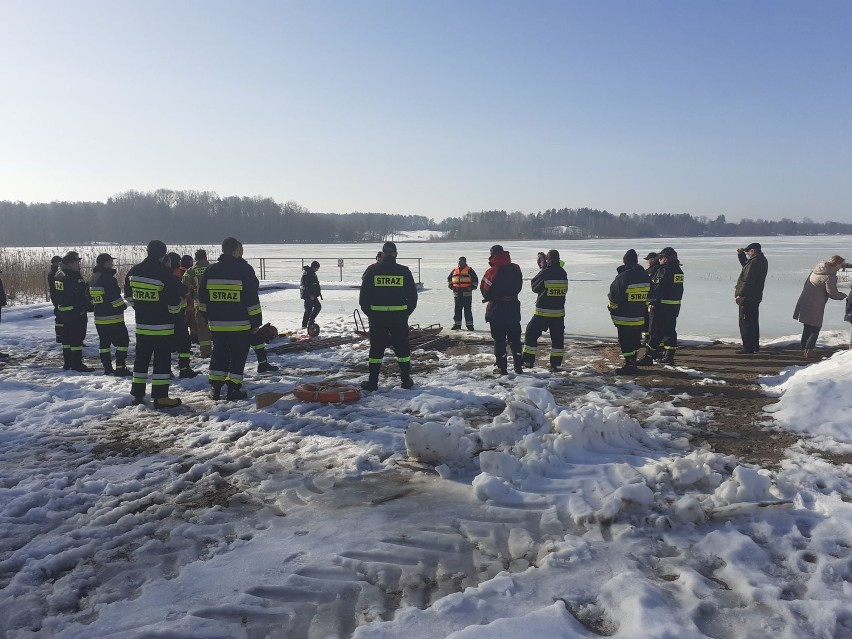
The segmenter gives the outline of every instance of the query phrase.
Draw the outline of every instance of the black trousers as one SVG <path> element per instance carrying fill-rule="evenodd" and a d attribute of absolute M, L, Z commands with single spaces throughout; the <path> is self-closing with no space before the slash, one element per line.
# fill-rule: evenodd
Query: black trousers
<path fill-rule="evenodd" d="M 743 347 L 744 350 L 749 350 L 755 352 L 759 352 L 759 302 L 752 302 L 746 301 L 739 306 L 739 325 Z"/>
<path fill-rule="evenodd" d="M 472 293 L 454 293 L 454 312 L 453 319 L 455 325 L 460 325 L 463 314 L 467 325 L 473 325 L 472 302 Z"/>
<path fill-rule="evenodd" d="M 375 312 L 370 315 L 369 338 L 370 342 L 369 361 L 371 365 L 381 365 L 386 349 L 392 347 L 397 361 L 401 364 L 411 362 L 411 353 L 409 341 L 409 335 L 408 316 L 403 313 L 395 312 L 384 313 L 380 312 Z"/>
<path fill-rule="evenodd" d="M 808 350 L 812 350 L 815 348 L 818 337 L 821 330 L 821 326 L 816 326 L 804 324 L 801 340 L 801 348 Z"/>
<path fill-rule="evenodd" d="M 635 356 L 638 352 L 642 343 L 642 339 L 644 330 L 644 326 L 630 326 L 616 325 L 618 340 L 622 356 L 626 358 L 631 356 Z"/>
<path fill-rule="evenodd" d="M 67 354 L 76 356 L 78 353 L 82 358 L 82 347 L 87 331 L 87 323 L 88 319 L 86 314 L 73 314 L 65 313 L 62 317 L 63 321 L 62 336 L 62 340 L 63 348 Z"/>
<path fill-rule="evenodd" d="M 647 349 L 652 356 L 662 355 L 662 351 L 676 349 L 677 345 L 677 335 L 676 328 L 678 313 L 679 315 L 680 305 L 671 305 L 661 304 L 654 307 L 650 315 L 650 334 Z"/>
<path fill-rule="evenodd" d="M 229 382 L 239 387 L 243 383 L 244 370 L 250 346 L 251 336 L 250 331 L 212 331 L 213 345 L 209 373 L 209 380 L 212 385 L 220 385 L 225 382 Z"/>
<path fill-rule="evenodd" d="M 173 335 L 141 335 L 136 333 L 136 349 L 131 390 L 131 394 L 135 397 L 145 397 L 149 365 L 153 357 L 153 369 L 151 385 L 151 398 L 163 398 L 168 396 L 171 370 L 171 358 Z"/>
<path fill-rule="evenodd" d="M 175 324 L 175 330 L 173 342 L 173 352 L 177 352 L 179 357 L 189 359 L 191 352 L 191 339 L 188 324 L 187 326 L 185 315 L 181 314 L 176 317 Z"/>
<path fill-rule="evenodd" d="M 129 335 L 124 321 L 116 324 L 95 325 L 99 338 L 99 351 L 102 359 L 109 363 L 111 354 L 111 347 L 115 345 L 116 355 L 116 361 L 119 366 L 123 366 L 126 360 L 129 344 Z"/>
<path fill-rule="evenodd" d="M 250 346 L 255 352 L 258 363 L 268 362 L 268 360 L 265 348 L 266 344 L 258 334 L 250 332 Z"/>
<path fill-rule="evenodd" d="M 496 361 L 496 365 L 500 368 L 507 369 L 507 342 L 518 365 L 522 360 L 521 327 L 520 322 L 508 321 L 502 320 L 498 317 L 491 316 L 489 320 L 491 335 L 494 341 L 494 353 Z"/>
<path fill-rule="evenodd" d="M 534 315 L 526 327 L 524 338 L 523 357 L 524 363 L 530 365 L 534 364 L 538 339 L 544 331 L 549 331 L 551 336 L 550 367 L 557 367 L 561 365 L 564 355 L 564 317 L 546 317 L 538 315 Z"/>
<path fill-rule="evenodd" d="M 304 299 L 304 313 L 301 327 L 306 328 L 309 324 L 313 323 L 321 310 L 322 306 L 318 298 L 314 299 Z"/>

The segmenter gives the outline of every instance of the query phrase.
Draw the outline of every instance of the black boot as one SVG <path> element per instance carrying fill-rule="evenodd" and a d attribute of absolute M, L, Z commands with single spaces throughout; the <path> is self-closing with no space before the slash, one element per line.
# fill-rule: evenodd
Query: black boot
<path fill-rule="evenodd" d="M 212 383 L 211 398 L 216 401 L 221 400 L 221 390 L 225 382 L 220 381 L 216 381 Z"/>
<path fill-rule="evenodd" d="M 112 363 L 111 355 L 109 351 L 100 353 L 100 359 L 102 363 L 105 376 L 106 375 L 113 375 L 115 372 L 113 368 Z"/>
<path fill-rule="evenodd" d="M 190 368 L 190 359 L 187 357 L 179 357 L 179 377 L 184 378 L 192 378 L 196 377 L 199 373 Z"/>
<path fill-rule="evenodd" d="M 644 356 L 636 362 L 636 366 L 653 366 L 655 362 L 649 351 L 648 352 L 646 348 L 646 352 Z"/>
<path fill-rule="evenodd" d="M 637 364 L 637 355 L 630 355 L 625 357 L 625 362 L 624 366 L 615 369 L 615 373 L 621 375 L 629 375 L 636 374 L 640 372 Z"/>
<path fill-rule="evenodd" d="M 361 383 L 362 389 L 369 391 L 376 391 L 378 388 L 378 381 L 381 364 L 377 363 L 369 363 L 369 376 L 368 381 Z"/>
<path fill-rule="evenodd" d="M 507 355 L 505 355 L 496 357 L 496 364 L 497 370 L 500 375 L 508 375 L 508 368 L 507 370 L 508 363 L 508 359 Z"/>
<path fill-rule="evenodd" d="M 466 329 L 469 331 L 473 331 L 475 330 L 474 325 L 475 324 L 469 323 L 467 324 L 466 325 Z"/>
<path fill-rule="evenodd" d="M 664 364 L 669 365 L 675 365 L 675 349 L 666 349 L 660 361 Z"/>
<path fill-rule="evenodd" d="M 248 396 L 246 391 L 242 390 L 241 384 L 237 384 L 228 380 L 226 383 L 227 389 L 227 395 L 226 397 L 227 401 L 235 401 L 239 400 L 246 399 Z"/>
<path fill-rule="evenodd" d="M 71 365 L 70 370 L 73 370 L 77 372 L 93 372 L 94 368 L 88 366 L 83 362 L 82 357 L 82 351 L 73 351 L 71 355 Z"/>
<path fill-rule="evenodd" d="M 517 354 L 513 354 L 514 367 L 514 371 L 519 374 L 524 373 L 523 366 L 523 356 L 519 353 Z"/>
<path fill-rule="evenodd" d="M 70 370 L 72 365 L 71 360 L 70 350 L 67 346 L 63 346 L 63 370 Z"/>
<path fill-rule="evenodd" d="M 401 381 L 401 385 L 403 389 L 409 389 L 413 387 L 414 383 L 411 377 L 411 366 L 410 362 L 400 362 L 399 365 L 400 369 Z"/>

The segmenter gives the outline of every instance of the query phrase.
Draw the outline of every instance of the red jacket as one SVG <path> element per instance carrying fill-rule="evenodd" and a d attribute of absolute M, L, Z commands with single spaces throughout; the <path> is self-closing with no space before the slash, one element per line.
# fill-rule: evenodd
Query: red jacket
<path fill-rule="evenodd" d="M 520 322 L 520 302 L 517 297 L 523 287 L 523 277 L 519 266 L 511 262 L 510 254 L 505 251 L 491 257 L 490 262 L 491 266 L 483 276 L 480 288 L 484 300 L 488 303 L 486 309 L 486 321 L 490 321 L 492 316 L 506 322 Z"/>

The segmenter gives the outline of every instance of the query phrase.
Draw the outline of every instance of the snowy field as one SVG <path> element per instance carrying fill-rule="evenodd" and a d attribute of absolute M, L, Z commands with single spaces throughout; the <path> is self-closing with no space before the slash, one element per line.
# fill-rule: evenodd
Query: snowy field
<path fill-rule="evenodd" d="M 13 353 L 13 362 L 0 366 L 0 637 L 255 638 L 594 638 L 852 638 L 852 351 L 762 380 L 765 392 L 781 398 L 765 416 L 767 426 L 800 434 L 778 469 L 762 469 L 689 445 L 688 436 L 706 417 L 680 405 L 683 395 L 661 400 L 631 380 L 597 372 L 598 352 L 587 346 L 615 332 L 596 313 L 605 306 L 606 288 L 625 248 L 600 245 L 582 256 L 596 296 L 576 295 L 568 320 L 569 339 L 565 373 L 494 377 L 488 345 L 414 354 L 415 389 L 401 390 L 389 357 L 379 391 L 347 405 L 311 405 L 288 396 L 261 410 L 251 401 L 215 404 L 206 397 L 206 377 L 176 381 L 172 392 L 187 404 L 173 414 L 130 405 L 129 381 L 95 374 L 62 373 L 48 304 L 3 309 L 0 350 Z M 694 297 L 687 298 L 680 330 L 695 339 L 736 337 L 736 314 L 729 303 L 739 266 L 726 243 L 716 245 L 718 270 L 693 268 Z M 269 356 L 281 373 L 258 377 L 252 354 L 247 368 L 248 392 L 290 391 L 299 380 L 366 380 L 366 345 L 360 343 L 321 351 Z M 763 311 L 765 343 L 797 342 L 799 325 L 788 318 L 812 261 L 843 251 L 836 238 L 808 238 L 807 260 L 767 246 L 772 286 L 783 296 L 784 316 Z M 401 244 L 400 251 L 431 256 L 424 272 L 433 273 L 413 321 L 450 323 L 449 294 L 441 284 L 461 249 L 471 254 L 471 246 Z M 357 292 L 324 268 L 323 336 L 349 335 Z M 263 296 L 264 318 L 285 331 L 297 329 L 302 311 L 292 278 L 279 273 Z M 687 304 L 704 305 L 716 289 L 726 297 L 703 321 L 687 320 Z M 846 343 L 849 325 L 837 322 L 823 333 L 823 344 Z M 539 245 L 506 246 L 530 265 Z M 85 358 L 98 361 L 92 326 Z M 290 257 L 329 258 L 297 246 Z M 640 403 L 648 417 L 642 424 L 629 415 Z M 700 261 L 681 252 L 685 272 Z M 566 249 L 569 275 L 579 258 Z M 826 313 L 843 315 L 837 302 Z"/>

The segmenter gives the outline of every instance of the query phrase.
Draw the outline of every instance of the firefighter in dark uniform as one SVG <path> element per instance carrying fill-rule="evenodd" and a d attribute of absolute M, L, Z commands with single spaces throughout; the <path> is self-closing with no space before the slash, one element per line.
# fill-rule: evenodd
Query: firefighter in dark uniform
<path fill-rule="evenodd" d="M 50 269 L 47 275 L 47 280 L 50 300 L 53 306 L 55 330 L 55 339 L 56 343 L 62 344 L 62 324 L 60 320 L 57 306 L 55 284 L 55 278 L 62 259 L 60 256 L 52 256 Z M 67 354 L 63 347 L 63 359 L 67 358 Z"/>
<path fill-rule="evenodd" d="M 167 256 L 167 247 L 161 240 L 151 240 L 147 246 L 147 257 L 128 271 L 124 287 L 125 298 L 129 300 L 134 309 L 136 320 L 136 355 L 134 363 L 131 390 L 135 405 L 144 403 L 149 366 L 153 357 L 153 369 L 151 385 L 151 394 L 156 408 L 172 408 L 180 405 L 182 400 L 168 396 L 171 374 L 171 358 L 175 329 L 175 317 L 180 308 L 183 289 L 175 280 Z"/>
<path fill-rule="evenodd" d="M 537 294 L 536 305 L 533 316 L 526 328 L 524 340 L 523 353 L 524 366 L 530 367 L 534 366 L 538 339 L 544 331 L 550 331 L 551 345 L 549 366 L 552 372 L 557 370 L 562 363 L 564 356 L 564 330 L 565 302 L 568 286 L 567 274 L 561 264 L 560 256 L 558 250 L 550 250 L 546 255 L 544 266 L 531 281 L 532 291 Z"/>
<path fill-rule="evenodd" d="M 638 256 L 634 249 L 629 249 L 623 257 L 623 265 L 618 268 L 618 273 L 611 285 L 608 297 L 608 308 L 613 323 L 617 329 L 618 339 L 625 365 L 614 371 L 619 374 L 634 374 L 638 372 L 637 363 L 637 355 L 642 343 L 642 336 L 647 310 L 647 303 L 650 286 L 650 279 L 647 273 L 638 263 Z"/>
<path fill-rule="evenodd" d="M 666 247 L 659 252 L 660 265 L 652 278 L 648 301 L 649 312 L 651 317 L 651 332 L 644 357 L 637 364 L 643 366 L 652 365 L 655 358 L 663 363 L 673 365 L 675 361 L 675 351 L 677 347 L 677 337 L 676 326 L 684 290 L 684 274 L 681 269 L 677 254 L 673 248 Z"/>
<path fill-rule="evenodd" d="M 657 252 L 649 252 L 644 259 L 647 264 L 645 271 L 648 276 L 650 282 L 659 267 L 659 260 Z M 642 344 L 646 347 L 650 336 L 650 325 L 651 319 L 646 303 L 642 339 Z"/>
<path fill-rule="evenodd" d="M 366 390 L 377 391 L 380 370 L 386 348 L 391 345 L 399 366 L 402 388 L 409 389 L 414 385 L 411 376 L 411 356 L 408 319 L 416 308 L 418 297 L 414 278 L 409 268 L 397 263 L 397 249 L 394 242 L 386 242 L 382 248 L 382 260 L 370 265 L 363 274 L 359 300 L 360 309 L 369 319 L 369 379 L 361 385 Z"/>
<path fill-rule="evenodd" d="M 472 310 L 472 291 L 478 288 L 478 277 L 474 270 L 467 264 L 466 258 L 463 256 L 458 259 L 458 265 L 447 277 L 448 285 L 454 296 L 454 310 L 452 330 L 460 330 L 461 326 L 462 314 L 464 314 L 467 330 L 474 331 L 474 324 Z"/>
<path fill-rule="evenodd" d="M 309 265 L 303 267 L 303 272 L 300 282 L 300 295 L 304 303 L 304 313 L 301 327 L 306 330 L 315 320 L 321 310 L 322 306 L 319 300 L 322 299 L 321 287 L 316 272 L 320 267 L 319 261 L 314 261 Z"/>
<path fill-rule="evenodd" d="M 227 401 L 246 399 L 247 393 L 242 389 L 244 370 L 250 346 L 252 332 L 256 332 L 262 324 L 262 311 L 259 299 L 259 282 L 252 267 L 243 258 L 243 248 L 241 243 L 232 236 L 222 241 L 222 253 L 217 263 L 210 265 L 203 275 L 199 292 L 198 311 L 205 314 L 214 341 L 209 371 L 209 380 L 212 387 L 212 397 L 216 400 L 220 399 L 223 386 L 227 387 Z"/>
<path fill-rule="evenodd" d="M 188 289 L 183 283 L 182 279 L 187 269 L 181 266 L 181 257 L 176 253 L 172 252 L 167 255 L 170 269 L 178 287 L 181 291 L 181 299 L 178 311 L 175 315 L 175 329 L 173 345 L 173 352 L 177 352 L 178 356 L 179 378 L 195 378 L 199 373 L 191 368 L 190 362 L 191 352 L 191 340 L 186 319 Z"/>
<path fill-rule="evenodd" d="M 94 370 L 83 362 L 82 348 L 87 328 L 87 312 L 93 310 L 87 284 L 80 272 L 81 258 L 77 252 L 71 250 L 63 258 L 54 280 L 54 286 L 56 290 L 57 306 L 60 321 L 63 325 L 63 352 L 65 356 L 64 369 L 90 373 Z"/>
<path fill-rule="evenodd" d="M 127 307 L 116 279 L 113 258 L 109 254 L 103 253 L 96 258 L 96 263 L 89 281 L 89 289 L 94 311 L 94 322 L 99 338 L 99 352 L 105 375 L 113 374 L 120 377 L 131 376 L 130 372 L 126 365 L 129 343 L 129 337 L 124 318 L 124 312 Z M 115 345 L 116 357 L 116 367 L 112 367 L 111 347 Z"/>
<path fill-rule="evenodd" d="M 480 288 L 484 302 L 487 302 L 485 317 L 486 322 L 490 324 L 491 335 L 494 340 L 494 351 L 497 367 L 501 375 L 508 375 L 507 341 L 510 346 L 513 356 L 515 372 L 522 373 L 521 319 L 519 295 L 523 285 L 523 277 L 519 266 L 511 262 L 510 254 L 500 245 L 495 245 L 490 248 L 489 268 L 484 274 Z"/>

